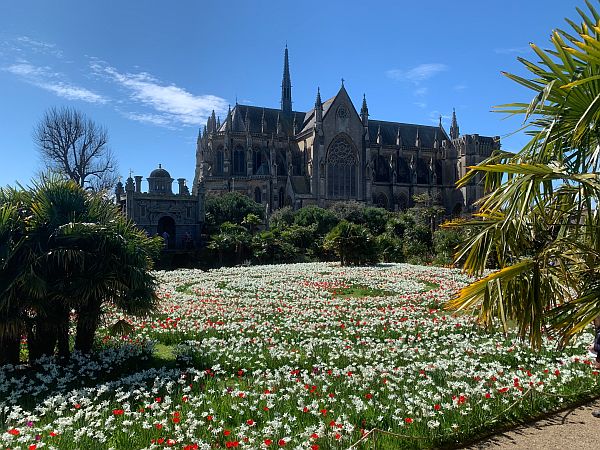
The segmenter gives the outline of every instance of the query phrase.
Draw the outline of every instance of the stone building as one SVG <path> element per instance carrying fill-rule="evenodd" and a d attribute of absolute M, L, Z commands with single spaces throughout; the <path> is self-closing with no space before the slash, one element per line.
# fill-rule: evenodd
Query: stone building
<path fill-rule="evenodd" d="M 201 230 L 204 220 L 204 189 L 200 186 L 192 196 L 189 191 L 184 178 L 178 178 L 178 192 L 173 194 L 172 187 L 173 180 L 169 172 L 160 166 L 151 172 L 150 176 L 146 179 L 148 183 L 148 192 L 142 192 L 142 176 L 129 177 L 126 181 L 125 187 L 120 181 L 115 190 L 116 200 L 127 216 L 150 235 L 157 235 L 168 237 L 166 244 L 167 248 L 192 248 L 199 242 Z"/>
<path fill-rule="evenodd" d="M 318 88 L 314 108 L 306 112 L 292 110 L 292 90 L 287 46 L 285 50 L 280 109 L 235 104 L 222 124 L 213 112 L 197 141 L 195 176 L 193 186 L 194 196 L 203 185 L 208 193 L 217 194 L 232 191 L 244 193 L 272 210 L 288 205 L 298 208 L 311 204 L 327 207 L 337 201 L 354 200 L 395 210 L 411 206 L 413 194 L 428 193 L 446 207 L 448 215 L 473 210 L 472 203 L 482 195 L 482 188 L 476 182 L 459 190 L 455 188 L 455 181 L 465 174 L 468 166 L 478 163 L 500 147 L 499 136 L 460 135 L 455 112 L 448 134 L 440 122 L 437 126 L 411 124 L 371 119 L 365 96 L 360 111 L 356 110 L 343 84 L 334 96 L 323 102 Z"/>

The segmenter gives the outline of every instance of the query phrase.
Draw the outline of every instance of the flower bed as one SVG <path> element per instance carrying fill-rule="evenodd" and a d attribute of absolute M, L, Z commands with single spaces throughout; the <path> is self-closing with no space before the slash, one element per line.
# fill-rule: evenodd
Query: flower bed
<path fill-rule="evenodd" d="M 5 430 L 0 439 L 3 448 L 20 449 L 51 448 L 135 449 L 172 447 L 181 449 L 242 448 L 292 448 L 315 449 L 348 448 L 374 427 L 402 436 L 378 436 L 377 448 L 425 448 L 461 442 L 492 428 L 559 407 L 564 403 L 598 391 L 597 376 L 585 354 L 585 336 L 559 354 L 548 341 L 540 353 L 532 353 L 512 337 L 482 332 L 468 317 L 453 317 L 438 306 L 470 281 L 457 270 L 391 264 L 364 268 L 344 268 L 329 263 L 231 268 L 206 272 L 186 270 L 160 273 L 160 309 L 150 318 L 125 318 L 136 328 L 128 343 L 106 349 L 91 359 L 82 358 L 67 368 L 43 361 L 43 371 L 35 374 L 8 367 L 0 369 L 0 411 Z M 159 342 L 177 356 L 176 362 L 153 360 L 147 342 Z M 342 294 L 353 286 L 386 296 L 361 298 Z M 107 324 L 124 317 L 109 311 Z"/>

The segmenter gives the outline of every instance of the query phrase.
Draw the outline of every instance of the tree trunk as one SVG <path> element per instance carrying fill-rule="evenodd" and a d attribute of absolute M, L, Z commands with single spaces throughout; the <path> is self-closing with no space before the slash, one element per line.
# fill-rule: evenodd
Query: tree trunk
<path fill-rule="evenodd" d="M 80 351 L 83 353 L 90 353 L 93 347 L 95 334 L 99 324 L 101 311 L 100 304 L 91 304 L 79 311 L 77 322 L 75 345 L 75 349 Z"/>
<path fill-rule="evenodd" d="M 69 310 L 65 307 L 61 312 L 59 319 L 58 317 L 57 329 L 58 351 L 58 355 L 60 359 L 64 361 L 68 359 L 70 355 L 69 340 Z"/>
<path fill-rule="evenodd" d="M 5 335 L 0 338 L 0 365 L 8 364 L 12 364 L 14 365 L 19 364 L 20 354 L 20 336 L 11 336 Z"/>
<path fill-rule="evenodd" d="M 28 328 L 28 342 L 29 360 L 30 364 L 35 362 L 38 358 L 45 356 L 53 356 L 55 350 L 58 337 L 57 328 L 57 324 L 47 317 L 42 317 L 38 316 L 29 323 Z"/>

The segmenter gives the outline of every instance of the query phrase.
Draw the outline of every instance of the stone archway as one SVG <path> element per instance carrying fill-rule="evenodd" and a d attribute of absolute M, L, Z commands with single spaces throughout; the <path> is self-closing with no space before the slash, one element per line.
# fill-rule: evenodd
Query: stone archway
<path fill-rule="evenodd" d="M 176 225 L 175 221 L 172 217 L 168 216 L 164 216 L 159 219 L 157 227 L 157 234 L 165 239 L 165 246 L 170 249 L 175 248 L 176 238 Z"/>

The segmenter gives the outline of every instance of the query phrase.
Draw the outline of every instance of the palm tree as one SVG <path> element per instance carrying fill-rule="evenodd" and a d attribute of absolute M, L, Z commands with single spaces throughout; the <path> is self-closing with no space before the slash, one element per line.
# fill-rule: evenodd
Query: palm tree
<path fill-rule="evenodd" d="M 457 185 L 462 187 L 481 173 L 487 194 L 479 203 L 479 212 L 474 219 L 463 224 L 474 227 L 475 231 L 456 254 L 456 261 L 464 258 L 464 268 L 471 274 L 482 276 L 491 257 L 496 259 L 500 269 L 465 288 L 446 307 L 453 309 L 478 311 L 480 320 L 491 326 L 497 318 L 507 330 L 509 321 L 515 321 L 521 338 L 528 338 L 532 347 L 540 347 L 544 332 L 556 332 L 564 344 L 600 314 L 600 218 L 598 210 L 600 183 L 598 169 L 600 151 L 600 16 L 592 5 L 586 1 L 590 13 L 578 9 L 581 25 L 567 20 L 573 31 L 555 30 L 551 37 L 552 49 L 544 50 L 531 43 L 531 48 L 540 59 L 538 63 L 519 58 L 531 75 L 531 79 L 505 73 L 507 77 L 535 92 L 532 102 L 501 105 L 497 110 L 513 115 L 524 115 L 524 126 L 530 136 L 529 142 L 518 152 L 498 151 L 470 171 Z"/>
<path fill-rule="evenodd" d="M 44 355 L 52 355 L 57 347 L 59 356 L 66 357 L 70 354 L 69 326 L 71 312 L 77 316 L 77 333 L 75 337 L 75 348 L 84 352 L 91 351 L 104 306 L 108 302 L 129 313 L 142 313 L 154 307 L 156 297 L 154 293 L 155 280 L 150 271 L 153 258 L 159 254 L 161 246 L 160 239 L 149 238 L 122 215 L 115 206 L 96 194 L 87 192 L 73 182 L 51 177 L 44 177 L 31 188 L 0 190 L 0 362 L 18 362 L 18 345 L 21 334 L 26 333 L 30 362 Z"/>

